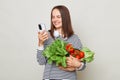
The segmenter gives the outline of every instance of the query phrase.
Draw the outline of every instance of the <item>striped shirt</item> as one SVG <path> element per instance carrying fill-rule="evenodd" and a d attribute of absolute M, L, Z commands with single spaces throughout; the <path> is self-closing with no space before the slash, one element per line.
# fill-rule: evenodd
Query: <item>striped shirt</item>
<path fill-rule="evenodd" d="M 77 75 L 76 71 L 67 71 L 61 70 L 54 64 L 56 63 L 48 64 L 46 58 L 42 55 L 42 51 L 44 50 L 37 50 L 37 60 L 40 65 L 45 65 L 43 79 L 60 79 L 73 80 L 77 80 Z M 80 41 L 79 37 L 75 34 L 73 35 L 67 39 L 60 37 L 59 36 L 60 39 L 70 43 L 72 44 L 74 48 L 79 49 L 83 48 L 82 47 L 81 41 Z M 49 37 L 49 39 L 45 41 L 44 45 L 44 49 L 45 48 L 53 42 L 55 40 L 51 37 Z"/>

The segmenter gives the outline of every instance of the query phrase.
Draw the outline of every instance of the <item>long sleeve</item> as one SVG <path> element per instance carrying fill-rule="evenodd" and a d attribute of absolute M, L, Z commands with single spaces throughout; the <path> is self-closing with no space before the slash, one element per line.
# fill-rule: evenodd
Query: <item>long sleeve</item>
<path fill-rule="evenodd" d="M 74 48 L 78 49 L 82 49 L 82 44 L 80 38 L 76 35 L 75 34 L 69 38 L 68 41 L 68 42 L 72 44 Z"/>
<path fill-rule="evenodd" d="M 82 62 L 82 65 L 78 68 L 76 68 L 77 71 L 81 71 L 85 69 L 86 67 L 86 62 Z"/>
<path fill-rule="evenodd" d="M 37 48 L 37 62 L 41 65 L 47 64 L 46 63 L 46 58 L 42 55 L 42 51 L 44 50 L 38 50 Z"/>
<path fill-rule="evenodd" d="M 80 38 L 76 35 L 74 35 L 70 37 L 68 41 L 68 42 L 72 43 L 73 47 L 77 49 L 82 49 L 82 44 Z M 75 70 L 80 71 L 81 71 L 85 69 L 86 67 L 86 62 L 82 62 L 82 66 L 81 66 Z"/>
<path fill-rule="evenodd" d="M 61 70 L 57 67 L 55 63 L 49 64 L 48 65 L 47 60 L 42 54 L 43 51 L 40 47 L 39 51 L 37 48 L 37 60 L 40 65 L 45 65 L 44 74 L 43 75 L 43 79 L 66 79 L 73 80 L 77 80 L 76 73 L 76 71 L 67 71 Z M 81 49 L 82 48 L 82 44 L 81 44 L 80 40 L 77 35 L 74 35 L 69 38 L 63 39 L 65 38 L 58 37 L 62 40 L 66 40 L 65 41 L 74 45 L 72 46 L 77 49 Z M 46 47 L 50 45 L 54 40 L 53 38 L 49 37 L 50 38 L 46 41 L 45 41 L 44 45 L 44 49 L 46 49 Z M 80 70 L 82 69 L 81 67 Z"/>
<path fill-rule="evenodd" d="M 37 51 L 37 62 L 41 65 L 45 65 L 47 62 L 47 58 L 45 58 L 42 54 L 43 50 L 54 40 L 50 37 L 49 39 L 44 42 L 44 46 L 38 48 Z"/>

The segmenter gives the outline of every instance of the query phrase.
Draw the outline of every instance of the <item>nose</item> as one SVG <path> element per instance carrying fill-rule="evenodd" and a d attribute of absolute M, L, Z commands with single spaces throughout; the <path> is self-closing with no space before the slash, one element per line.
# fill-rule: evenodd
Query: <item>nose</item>
<path fill-rule="evenodd" d="M 58 20 L 59 19 L 56 18 L 52 19 L 52 22 L 57 22 Z"/>
<path fill-rule="evenodd" d="M 54 17 L 53 20 L 56 21 L 57 19 L 57 17 Z"/>

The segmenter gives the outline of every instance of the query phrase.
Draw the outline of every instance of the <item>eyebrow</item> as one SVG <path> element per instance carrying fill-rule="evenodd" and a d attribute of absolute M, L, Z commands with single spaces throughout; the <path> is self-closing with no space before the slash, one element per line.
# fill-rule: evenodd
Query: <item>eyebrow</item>
<path fill-rule="evenodd" d="M 56 16 L 62 16 L 60 15 L 54 15 Z M 52 15 L 53 18 L 55 16 L 53 15 Z"/>

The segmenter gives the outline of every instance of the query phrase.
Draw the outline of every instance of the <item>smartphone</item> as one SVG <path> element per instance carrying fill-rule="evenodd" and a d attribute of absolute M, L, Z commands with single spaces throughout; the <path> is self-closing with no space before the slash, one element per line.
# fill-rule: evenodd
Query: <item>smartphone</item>
<path fill-rule="evenodd" d="M 46 28 L 45 24 L 41 23 L 42 24 L 38 24 L 39 31 L 47 30 L 46 29 Z"/>

